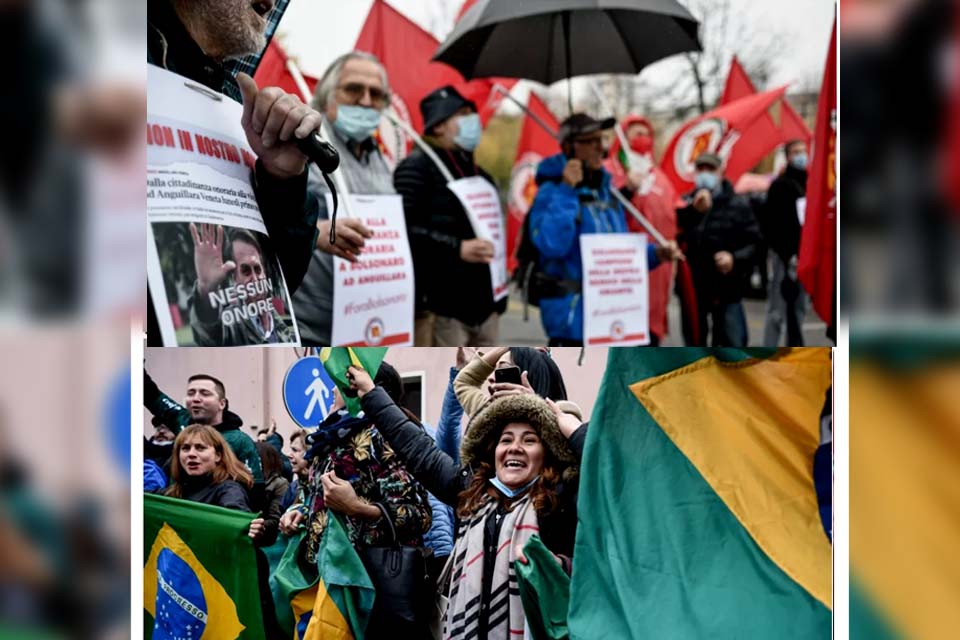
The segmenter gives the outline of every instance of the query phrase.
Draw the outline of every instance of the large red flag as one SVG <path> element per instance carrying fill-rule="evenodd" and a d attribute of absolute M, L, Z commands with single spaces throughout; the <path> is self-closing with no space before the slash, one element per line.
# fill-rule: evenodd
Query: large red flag
<path fill-rule="evenodd" d="M 726 104 L 733 101 L 756 93 L 756 88 L 736 56 L 735 55 L 732 59 L 730 68 L 723 92 L 720 99 L 719 104 Z"/>
<path fill-rule="evenodd" d="M 725 176 L 734 184 L 739 177 L 753 167 L 770 149 L 768 140 L 752 140 L 751 128 L 767 113 L 771 106 L 783 99 L 785 86 L 765 92 L 751 95 L 723 105 L 684 124 L 673 137 L 661 161 L 661 167 L 679 193 L 685 193 L 692 189 L 695 170 L 694 161 L 702 152 L 713 152 L 721 156 L 726 161 Z"/>
<path fill-rule="evenodd" d="M 770 125 L 778 129 L 780 143 L 792 140 L 800 140 L 809 143 L 812 135 L 805 122 L 787 101 L 783 99 L 781 106 L 779 127 L 771 116 L 767 116 Z M 723 105 L 738 99 L 752 95 L 756 93 L 755 86 L 736 56 L 731 60 L 731 66 L 722 96 L 719 104 Z"/>
<path fill-rule="evenodd" d="M 423 124 L 419 109 L 419 101 L 433 90 L 448 84 L 454 85 L 463 82 L 462 76 L 455 70 L 445 64 L 429 61 L 440 44 L 432 35 L 382 0 L 375 0 L 358 37 L 355 48 L 376 55 L 386 67 L 393 96 L 393 106 L 400 117 L 411 123 L 416 130 L 422 133 Z"/>
<path fill-rule="evenodd" d="M 811 296 L 813 305 L 819 316 L 831 326 L 835 325 L 836 227 L 836 127 L 837 105 L 836 82 L 836 23 L 834 23 L 819 100 L 812 161 L 807 184 L 807 203 L 799 253 L 798 275 L 804 287 Z"/>
<path fill-rule="evenodd" d="M 556 139 L 531 117 L 527 116 L 524 120 L 518 143 L 515 162 L 512 170 L 508 201 L 507 238 L 508 270 L 512 272 L 517 267 L 516 252 L 519 235 L 524 219 L 532 204 L 537 191 L 535 179 L 537 167 L 542 159 L 560 152 L 559 144 Z M 528 110 L 554 131 L 558 131 L 559 124 L 546 105 L 531 91 L 528 102 Z"/>
<path fill-rule="evenodd" d="M 302 94 L 287 66 L 288 55 L 274 37 L 269 44 L 255 72 L 254 77 L 259 87 L 275 86 L 302 98 Z M 318 80 L 310 76 L 303 74 L 311 95 L 315 90 Z"/>

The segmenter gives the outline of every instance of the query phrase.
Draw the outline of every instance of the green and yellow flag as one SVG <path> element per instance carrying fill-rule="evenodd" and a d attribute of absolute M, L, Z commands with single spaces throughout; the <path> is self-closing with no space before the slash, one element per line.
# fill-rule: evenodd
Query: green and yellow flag
<path fill-rule="evenodd" d="M 960 560 L 956 552 L 960 528 L 960 333 L 945 325 L 895 331 L 861 329 L 851 336 L 849 376 L 849 406 L 850 638 L 856 640 L 884 640 L 896 638 L 956 638 L 960 615 Z"/>
<path fill-rule="evenodd" d="M 286 546 L 278 563 L 271 571 L 269 582 L 279 626 L 285 633 L 287 638 L 291 637 L 295 640 L 303 640 L 312 613 L 317 591 L 317 578 L 314 571 L 305 571 L 299 564 L 299 549 L 306 532 L 300 531 L 288 539 L 282 535 L 278 537 Z"/>
<path fill-rule="evenodd" d="M 555 557 L 543 543 L 538 534 L 533 534 L 524 546 L 524 554 L 529 562 L 525 564 L 519 562 L 515 563 L 517 582 L 530 636 L 535 640 L 566 640 L 569 636 L 567 620 L 567 614 L 569 603 L 570 580 Z"/>
<path fill-rule="evenodd" d="M 144 635 L 155 640 L 186 638 L 197 640 L 259 640 L 265 637 L 262 623 L 255 553 L 252 541 L 247 535 L 253 514 L 177 499 L 146 494 L 144 498 L 144 618 Z"/>
<path fill-rule="evenodd" d="M 361 410 L 359 397 L 351 397 L 350 382 L 346 376 L 347 369 L 352 365 L 360 367 L 369 373 L 371 378 L 375 377 L 387 351 L 387 347 L 325 347 L 320 350 L 319 357 L 329 375 L 340 390 L 349 413 L 353 416 L 357 416 Z"/>
<path fill-rule="evenodd" d="M 304 640 L 363 640 L 375 597 L 374 587 L 338 516 L 329 511 L 328 524 L 323 534 L 318 552 L 317 563 L 319 578 L 312 616 L 310 616 L 303 636 Z"/>
<path fill-rule="evenodd" d="M 830 349 L 757 350 L 624 348 L 611 350 L 598 402 L 594 407 L 583 458 L 577 533 L 568 622 L 571 638 L 829 638 L 831 633 L 831 546 L 819 512 L 813 476 L 814 457 L 820 444 L 820 417 L 831 381 Z"/>

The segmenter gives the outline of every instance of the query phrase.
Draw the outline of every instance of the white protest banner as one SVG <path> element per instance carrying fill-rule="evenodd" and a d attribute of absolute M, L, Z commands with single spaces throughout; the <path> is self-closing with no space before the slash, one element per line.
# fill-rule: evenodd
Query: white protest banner
<path fill-rule="evenodd" d="M 190 80 L 153 65 L 148 65 L 147 163 L 148 284 L 164 346 L 196 346 L 299 345 L 299 336 L 287 287 L 275 252 L 261 217 L 252 182 L 256 158 L 241 127 L 242 105 Z"/>
<path fill-rule="evenodd" d="M 367 240 L 358 261 L 354 263 L 334 256 L 334 294 L 333 303 L 332 346 L 409 346 L 413 345 L 414 309 L 414 276 L 401 195 L 366 196 L 362 195 L 350 195 L 351 211 L 373 231 L 373 237 Z"/>
<path fill-rule="evenodd" d="M 625 233 L 621 234 L 585 234 L 580 236 L 583 276 L 583 333 L 585 346 L 609 345 L 622 346 L 649 344 L 649 299 L 648 286 L 647 239 L 644 234 Z"/>
<path fill-rule="evenodd" d="M 447 187 L 458 197 L 466 212 L 477 237 L 489 240 L 494 244 L 494 258 L 490 264 L 491 280 L 494 302 L 503 299 L 508 293 L 509 278 L 507 273 L 504 225 L 504 218 L 497 191 L 493 185 L 479 175 L 461 179 L 448 183 Z"/>

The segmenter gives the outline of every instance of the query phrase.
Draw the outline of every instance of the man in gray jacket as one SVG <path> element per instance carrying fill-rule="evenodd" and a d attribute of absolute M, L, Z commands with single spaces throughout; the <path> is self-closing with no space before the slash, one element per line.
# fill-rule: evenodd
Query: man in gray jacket
<path fill-rule="evenodd" d="M 350 194 L 365 195 L 389 195 L 395 193 L 392 182 L 392 171 L 381 153 L 374 135 L 380 123 L 381 112 L 389 105 L 389 88 L 386 70 L 377 58 L 371 54 L 355 51 L 340 56 L 328 68 L 319 82 L 311 105 L 323 114 L 325 129 L 331 132 L 330 141 L 340 154 L 340 173 Z M 333 254 L 355 263 L 363 249 L 366 239 L 372 237 L 372 232 L 362 221 L 337 216 L 336 245 L 329 244 L 330 221 L 325 196 L 328 190 L 318 170 L 311 165 L 309 187 L 321 204 L 318 239 L 308 271 L 293 300 L 303 345 L 324 346 L 330 344 L 332 332 L 333 286 Z"/>

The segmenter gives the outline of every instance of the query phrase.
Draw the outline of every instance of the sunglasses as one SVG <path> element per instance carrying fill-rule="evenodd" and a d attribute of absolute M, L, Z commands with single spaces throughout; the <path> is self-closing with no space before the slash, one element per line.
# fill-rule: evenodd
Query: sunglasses
<path fill-rule="evenodd" d="M 369 94 L 370 100 L 373 105 L 379 108 L 385 107 L 389 100 L 389 96 L 387 92 L 379 88 L 365 85 L 358 82 L 350 82 L 337 88 L 355 104 L 360 102 L 366 94 Z"/>
<path fill-rule="evenodd" d="M 603 142 L 602 136 L 591 136 L 593 137 L 576 139 L 573 140 L 574 144 L 595 146 L 602 146 Z"/>

